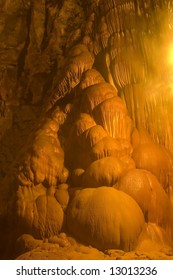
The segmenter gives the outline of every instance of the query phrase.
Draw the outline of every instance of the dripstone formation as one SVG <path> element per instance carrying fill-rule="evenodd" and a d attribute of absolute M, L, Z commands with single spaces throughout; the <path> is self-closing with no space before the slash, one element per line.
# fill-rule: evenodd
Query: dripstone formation
<path fill-rule="evenodd" d="M 0 259 L 173 259 L 173 125 L 173 69 L 170 52 L 173 45 L 173 2 L 164 0 L 35 0 L 2 0 L 0 4 Z"/>

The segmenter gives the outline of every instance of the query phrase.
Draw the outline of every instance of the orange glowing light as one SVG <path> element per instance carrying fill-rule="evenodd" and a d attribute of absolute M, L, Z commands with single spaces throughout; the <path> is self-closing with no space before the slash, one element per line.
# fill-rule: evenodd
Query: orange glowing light
<path fill-rule="evenodd" d="M 173 65 L 173 43 L 171 44 L 170 45 L 168 51 L 168 61 L 169 65 Z"/>

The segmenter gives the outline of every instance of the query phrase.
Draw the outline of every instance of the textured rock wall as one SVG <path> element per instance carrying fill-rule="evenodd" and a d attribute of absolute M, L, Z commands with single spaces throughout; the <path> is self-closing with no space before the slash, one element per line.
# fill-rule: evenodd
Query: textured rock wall
<path fill-rule="evenodd" d="M 0 3 L 0 134 L 1 151 L 0 156 L 0 212 L 1 240 L 0 245 L 1 257 L 13 258 L 19 254 L 17 246 L 22 246 L 19 251 L 23 253 L 26 243 L 29 250 L 42 245 L 42 239 L 52 248 L 50 243 L 58 244 L 58 248 L 71 246 L 75 241 L 67 238 L 66 234 L 72 234 L 76 240 L 103 251 L 111 249 L 130 251 L 143 246 L 143 241 L 148 240 L 163 245 L 171 244 L 173 235 L 172 220 L 173 191 L 172 182 L 173 175 L 172 138 L 172 82 L 171 68 L 166 59 L 172 33 L 172 1 L 96 0 L 92 1 L 72 0 L 57 1 L 53 0 L 17 1 L 7 0 Z M 148 203 L 143 203 L 144 194 Z M 104 223 L 110 226 L 105 228 Z"/>
<path fill-rule="evenodd" d="M 155 141 L 165 146 L 172 151 L 173 133 L 171 126 L 173 117 L 170 109 L 172 102 L 172 66 L 169 55 L 172 44 L 172 1 L 108 1 L 104 0 L 99 2 L 99 6 L 96 13 L 96 18 L 94 22 L 94 32 L 91 33 L 94 51 L 98 58 L 98 65 L 102 59 L 102 66 L 107 70 L 102 72 L 110 83 L 114 84 L 121 91 L 121 95 L 124 99 L 127 105 L 129 113 L 138 127 L 142 126 L 149 131 Z"/>
<path fill-rule="evenodd" d="M 0 156 L 0 176 L 4 177 L 10 164 L 16 157 L 21 148 L 24 144 L 34 125 L 35 121 L 39 115 L 41 106 L 44 98 L 47 94 L 52 84 L 52 80 L 57 78 L 63 64 L 69 48 L 81 39 L 82 26 L 85 24 L 85 16 L 80 1 L 44 1 L 40 0 L 36 1 L 24 1 L 26 0 L 6 1 L 2 0 L 0 4 L 0 99 L 0 147 L 1 151 Z"/>

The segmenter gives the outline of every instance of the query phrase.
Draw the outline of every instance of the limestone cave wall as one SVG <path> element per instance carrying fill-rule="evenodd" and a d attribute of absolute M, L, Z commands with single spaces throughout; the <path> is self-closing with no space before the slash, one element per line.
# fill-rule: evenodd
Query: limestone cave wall
<path fill-rule="evenodd" d="M 16 259 L 173 259 L 173 113 L 173 1 L 165 0 L 7 0 L 0 0 L 0 258 Z"/>

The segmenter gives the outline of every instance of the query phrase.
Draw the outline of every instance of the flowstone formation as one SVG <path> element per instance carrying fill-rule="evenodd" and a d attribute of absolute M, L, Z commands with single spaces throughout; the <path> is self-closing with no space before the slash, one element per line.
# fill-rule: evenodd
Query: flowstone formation
<path fill-rule="evenodd" d="M 1 147 L 0 165 L 1 169 L 0 198 L 0 257 L 11 259 L 173 259 L 173 133 L 171 123 L 173 119 L 171 106 L 173 102 L 171 64 L 168 60 L 173 31 L 173 1 L 104 0 L 20 1 L 8 0 L 0 3 L 0 13 L 2 19 L 0 23 L 1 35 L 0 39 L 1 75 L 0 79 Z"/>

